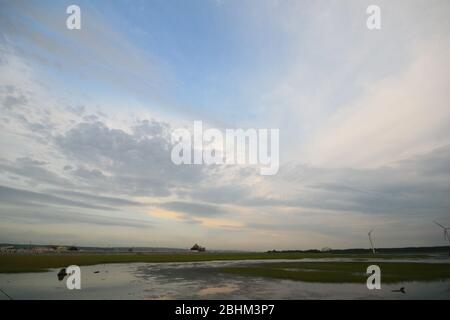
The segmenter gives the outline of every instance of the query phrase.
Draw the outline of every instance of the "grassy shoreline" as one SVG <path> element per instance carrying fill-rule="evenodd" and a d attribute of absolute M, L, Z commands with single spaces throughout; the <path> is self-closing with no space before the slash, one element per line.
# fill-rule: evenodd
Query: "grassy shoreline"
<path fill-rule="evenodd" d="M 369 275 L 366 272 L 368 266 L 373 263 L 367 262 L 287 262 L 285 263 L 269 263 L 247 266 L 220 268 L 221 272 L 244 276 L 291 280 L 307 282 L 326 283 L 365 283 Z M 398 262 L 376 262 L 375 264 L 379 266 L 381 270 L 381 276 L 382 282 L 387 284 L 414 281 L 434 281 L 450 279 L 450 264 L 440 263 Z"/>
<path fill-rule="evenodd" d="M 216 253 L 209 252 L 205 253 L 110 253 L 106 254 L 102 253 L 84 253 L 62 254 L 18 254 L 0 255 L 0 273 L 46 272 L 48 269 L 66 267 L 70 265 L 77 265 L 81 266 L 116 263 L 152 263 L 175 262 L 189 262 L 223 260 L 249 260 L 272 259 L 309 259 L 332 258 L 350 258 L 362 261 L 369 259 L 419 259 L 428 257 L 427 255 L 419 254 L 381 254 L 376 256 L 369 254 L 341 254 L 319 253 L 230 253 Z"/>

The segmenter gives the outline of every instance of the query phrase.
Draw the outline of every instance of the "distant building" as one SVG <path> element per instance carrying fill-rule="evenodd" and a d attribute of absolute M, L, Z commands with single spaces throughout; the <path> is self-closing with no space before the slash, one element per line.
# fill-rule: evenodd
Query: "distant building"
<path fill-rule="evenodd" d="M 321 252 L 330 252 L 333 250 L 329 247 L 325 247 L 321 249 Z"/>
<path fill-rule="evenodd" d="M 189 250 L 195 251 L 202 252 L 206 251 L 206 248 L 201 246 L 197 244 L 196 244 Z"/>
<path fill-rule="evenodd" d="M 15 250 L 14 246 L 2 246 L 4 247 L 0 247 L 0 252 L 3 253 L 11 253 L 15 252 Z"/>
<path fill-rule="evenodd" d="M 34 247 L 29 250 L 30 251 L 33 253 L 47 253 L 52 252 L 55 250 L 51 247 Z"/>

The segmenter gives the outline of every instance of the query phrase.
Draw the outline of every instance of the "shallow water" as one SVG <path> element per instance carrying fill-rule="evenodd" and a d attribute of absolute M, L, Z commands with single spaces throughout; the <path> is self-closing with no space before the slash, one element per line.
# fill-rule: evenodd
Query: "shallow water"
<path fill-rule="evenodd" d="M 368 290 L 365 283 L 357 284 L 334 284 L 312 283 L 297 281 L 269 279 L 254 277 L 245 277 L 217 272 L 218 267 L 265 262 L 260 260 L 254 261 L 222 261 L 175 263 L 154 263 L 110 264 L 81 267 L 81 290 L 67 290 L 65 280 L 59 282 L 57 278 L 58 269 L 43 273 L 0 274 L 0 288 L 14 299 L 450 299 L 450 281 L 412 282 L 389 285 L 382 285 L 382 290 Z M 406 294 L 391 291 L 401 287 L 406 287 Z M 311 261 L 336 261 L 336 259 L 314 259 Z M 0 299 L 8 299 L 5 295 L 0 294 Z M 269 260 L 268 262 L 274 262 L 282 260 Z"/>

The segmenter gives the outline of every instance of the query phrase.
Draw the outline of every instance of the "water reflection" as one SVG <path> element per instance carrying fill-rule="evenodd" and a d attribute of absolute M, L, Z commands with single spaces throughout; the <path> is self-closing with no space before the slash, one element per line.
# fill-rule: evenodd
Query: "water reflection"
<path fill-rule="evenodd" d="M 311 283 L 286 280 L 266 279 L 255 277 L 246 277 L 221 273 L 216 268 L 263 262 L 262 261 L 222 261 L 179 263 L 147 263 L 125 264 L 110 264 L 81 267 L 81 290 L 68 290 L 64 281 L 58 281 L 57 277 L 61 270 L 57 269 L 43 273 L 0 274 L 0 288 L 14 299 L 450 299 L 450 281 L 412 282 L 389 285 L 382 284 L 382 289 L 369 291 L 364 283 L 358 284 L 339 284 Z M 399 291 L 401 287 L 405 287 L 405 293 Z M 322 261 L 331 259 L 315 259 L 313 261 Z M 334 261 L 342 261 L 346 259 L 332 259 Z M 4 294 L 0 299 L 7 299 Z M 293 260 L 282 260 L 288 262 Z"/>

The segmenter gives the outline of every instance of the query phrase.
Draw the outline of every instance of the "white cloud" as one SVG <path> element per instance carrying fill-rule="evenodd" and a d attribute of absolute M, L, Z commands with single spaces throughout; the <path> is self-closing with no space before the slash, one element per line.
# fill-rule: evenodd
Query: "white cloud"
<path fill-rule="evenodd" d="M 316 137 L 312 138 L 305 153 L 305 157 L 314 164 L 338 167 L 377 167 L 424 151 L 428 151 L 438 146 L 447 145 L 450 141 L 450 133 L 447 126 L 450 121 L 450 109 L 448 105 L 450 98 L 450 65 L 448 61 L 449 41 L 440 42 L 434 41 L 424 48 L 420 48 L 416 58 L 407 70 L 398 75 L 394 75 L 367 85 L 364 95 L 346 108 L 340 111 L 329 120 L 324 122 Z"/>

